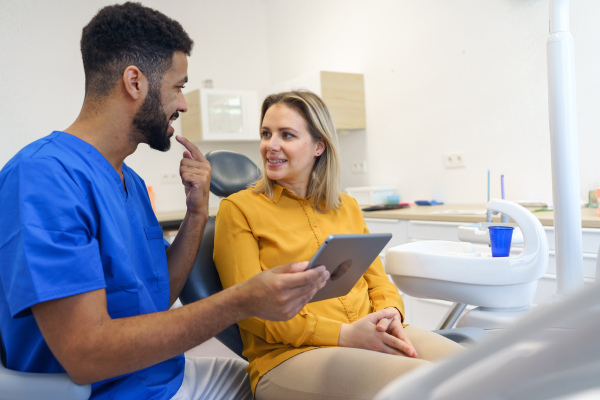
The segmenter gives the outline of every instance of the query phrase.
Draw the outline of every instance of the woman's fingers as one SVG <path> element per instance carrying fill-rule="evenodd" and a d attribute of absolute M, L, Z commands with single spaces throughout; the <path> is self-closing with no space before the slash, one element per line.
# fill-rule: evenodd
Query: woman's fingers
<path fill-rule="evenodd" d="M 376 326 L 376 329 L 381 332 L 386 332 L 393 321 L 393 318 L 384 318 L 380 320 L 379 320 Z"/>
<path fill-rule="evenodd" d="M 383 344 L 394 349 L 395 350 L 400 352 L 404 355 L 410 357 L 416 357 L 416 353 L 411 345 L 396 337 L 387 333 L 383 333 L 381 340 Z"/>

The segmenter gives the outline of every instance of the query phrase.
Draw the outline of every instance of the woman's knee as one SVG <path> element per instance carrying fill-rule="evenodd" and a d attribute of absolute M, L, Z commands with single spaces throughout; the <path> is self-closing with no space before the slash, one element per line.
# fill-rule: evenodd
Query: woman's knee
<path fill-rule="evenodd" d="M 429 361 L 375 352 L 370 350 L 332 347 L 313 350 L 295 356 L 271 370 L 260 379 L 255 393 L 257 400 L 266 400 L 287 398 L 316 400 L 321 399 L 372 399 L 382 388 L 398 377 L 418 367 L 428 365 Z"/>
<path fill-rule="evenodd" d="M 433 361 L 450 356 L 459 352 L 463 351 L 465 347 L 447 338 L 436 333 L 412 326 L 406 326 L 405 330 L 408 337 L 417 352 L 419 358 L 430 361 Z"/>

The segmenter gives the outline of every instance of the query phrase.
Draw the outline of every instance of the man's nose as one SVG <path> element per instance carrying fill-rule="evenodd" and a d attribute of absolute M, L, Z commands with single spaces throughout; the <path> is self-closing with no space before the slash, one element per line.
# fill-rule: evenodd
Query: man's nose
<path fill-rule="evenodd" d="M 178 101 L 178 111 L 185 112 L 187 112 L 188 108 L 187 103 L 185 99 L 185 97 L 182 92 L 179 92 Z"/>

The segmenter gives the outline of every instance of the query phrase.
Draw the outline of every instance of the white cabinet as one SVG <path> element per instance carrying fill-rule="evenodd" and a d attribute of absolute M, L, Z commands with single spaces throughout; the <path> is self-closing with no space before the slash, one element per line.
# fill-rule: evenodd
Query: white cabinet
<path fill-rule="evenodd" d="M 406 234 L 407 230 L 406 227 L 407 221 L 396 219 L 365 218 L 366 223 L 370 233 L 391 233 L 392 237 L 388 243 L 381 252 L 380 255 L 383 262 L 384 260 L 385 254 L 388 248 L 396 246 L 407 242 L 407 238 Z"/>
<path fill-rule="evenodd" d="M 194 142 L 203 141 L 231 141 L 260 140 L 259 126 L 260 112 L 257 100 L 257 91 L 242 91 L 211 89 L 199 89 L 185 95 L 188 111 L 182 114 L 182 132 L 183 136 Z"/>
<path fill-rule="evenodd" d="M 432 240 L 437 240 L 458 241 L 458 227 L 466 223 L 431 221 L 419 221 L 411 220 L 406 222 L 408 230 L 407 235 L 409 241 Z"/>
<path fill-rule="evenodd" d="M 201 89 L 192 91 L 184 95 L 189 109 L 181 115 L 182 131 L 183 136 L 194 142 L 207 141 L 260 141 L 260 108 L 266 95 L 278 92 L 299 89 L 308 89 L 321 96 L 328 107 L 338 130 L 366 129 L 364 79 L 362 74 L 321 71 L 303 77 L 287 81 L 259 91 L 222 90 L 218 89 Z"/>
<path fill-rule="evenodd" d="M 534 304 L 542 304 L 550 301 L 555 294 L 557 289 L 556 274 L 555 232 L 553 227 L 544 227 L 548 238 L 549 250 L 549 259 L 547 273 L 538 281 L 538 286 L 534 300 Z M 582 234 L 583 268 L 584 284 L 589 285 L 593 283 L 596 277 L 596 267 L 598 250 L 600 245 L 600 229 L 592 228 L 582 228 Z"/>

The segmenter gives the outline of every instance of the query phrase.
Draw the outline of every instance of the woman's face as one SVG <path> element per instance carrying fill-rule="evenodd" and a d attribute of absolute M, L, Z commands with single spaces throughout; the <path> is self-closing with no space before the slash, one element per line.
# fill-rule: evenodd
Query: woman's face
<path fill-rule="evenodd" d="M 306 197 L 309 179 L 316 158 L 322 154 L 325 148 L 324 141 L 314 141 L 308 130 L 307 122 L 298 111 L 283 104 L 275 104 L 266 110 L 261 129 L 261 140 L 260 149 L 264 167 L 268 177 L 279 185 L 287 188 L 300 197 Z"/>

